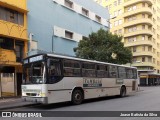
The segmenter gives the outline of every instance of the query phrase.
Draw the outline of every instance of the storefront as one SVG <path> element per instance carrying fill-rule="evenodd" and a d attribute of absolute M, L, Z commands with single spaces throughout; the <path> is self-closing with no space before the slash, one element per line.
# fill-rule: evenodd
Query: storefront
<path fill-rule="evenodd" d="M 7 65 L 5 66 L 1 66 L 0 71 L 0 97 L 6 97 L 15 96 L 19 96 L 21 95 L 21 91 L 22 77 L 22 66 L 20 63 L 18 66 L 18 64 L 15 66 L 10 66 L 12 65 L 8 66 Z"/>
<path fill-rule="evenodd" d="M 160 74 L 154 73 L 145 73 L 139 72 L 140 82 L 141 83 L 138 85 L 142 86 L 149 86 L 160 85 Z"/>

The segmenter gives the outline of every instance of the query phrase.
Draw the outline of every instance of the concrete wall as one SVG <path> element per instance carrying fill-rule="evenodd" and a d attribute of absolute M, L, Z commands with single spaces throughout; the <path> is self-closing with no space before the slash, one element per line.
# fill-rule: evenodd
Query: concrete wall
<path fill-rule="evenodd" d="M 53 51 L 52 50 L 56 53 L 58 53 L 70 55 L 75 55 L 73 51 L 73 47 L 77 47 L 78 43 L 77 41 L 73 39 L 73 40 L 66 39 L 62 37 L 55 35 L 54 31 L 54 27 L 56 26 L 63 29 L 64 30 L 68 30 L 75 33 L 79 36 L 88 36 L 91 32 L 95 32 L 101 28 L 107 29 L 107 23 L 103 25 L 91 19 L 80 14 L 75 11 L 65 7 L 65 6 L 55 2 L 52 1 L 54 0 L 28 0 L 28 4 L 27 4 L 29 12 L 28 15 L 28 32 L 34 34 L 32 39 L 38 42 L 38 49 L 49 52 Z M 107 20 L 109 17 L 108 11 L 104 8 L 98 5 L 98 4 L 91 0 L 73 0 L 73 2 L 77 5 L 81 6 L 98 15 L 105 19 L 102 20 Z M 58 2 L 64 2 L 63 0 L 59 0 Z"/>

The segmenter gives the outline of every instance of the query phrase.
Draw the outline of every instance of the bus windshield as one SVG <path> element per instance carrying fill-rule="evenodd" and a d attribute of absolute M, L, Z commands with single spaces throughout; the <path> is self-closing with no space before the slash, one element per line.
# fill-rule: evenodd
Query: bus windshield
<path fill-rule="evenodd" d="M 24 83 L 29 84 L 44 84 L 46 81 L 46 76 L 45 74 L 46 68 L 44 64 L 44 62 L 37 62 L 27 65 L 24 66 Z"/>

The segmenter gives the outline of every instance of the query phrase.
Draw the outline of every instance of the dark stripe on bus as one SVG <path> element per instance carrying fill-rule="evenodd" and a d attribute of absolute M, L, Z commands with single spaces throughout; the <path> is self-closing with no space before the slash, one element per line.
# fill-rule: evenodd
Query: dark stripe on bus
<path fill-rule="evenodd" d="M 84 89 L 98 89 L 111 88 L 120 88 L 120 86 L 117 86 L 113 87 L 100 87 L 94 88 L 96 87 L 90 88 L 85 87 L 87 88 L 81 88 Z M 55 90 L 47 90 L 50 91 L 64 91 L 73 90 L 71 89 L 59 89 Z M 133 87 L 131 86 L 125 86 L 128 87 Z"/>

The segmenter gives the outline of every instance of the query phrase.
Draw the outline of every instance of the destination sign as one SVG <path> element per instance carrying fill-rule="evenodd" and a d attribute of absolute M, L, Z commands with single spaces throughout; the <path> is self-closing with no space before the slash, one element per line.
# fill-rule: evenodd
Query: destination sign
<path fill-rule="evenodd" d="M 28 59 L 26 59 L 22 62 L 25 64 L 29 63 L 28 62 Z"/>
<path fill-rule="evenodd" d="M 31 58 L 29 58 L 29 62 L 34 62 L 38 61 L 43 60 L 43 56 L 41 54 L 40 56 L 36 56 Z"/>

